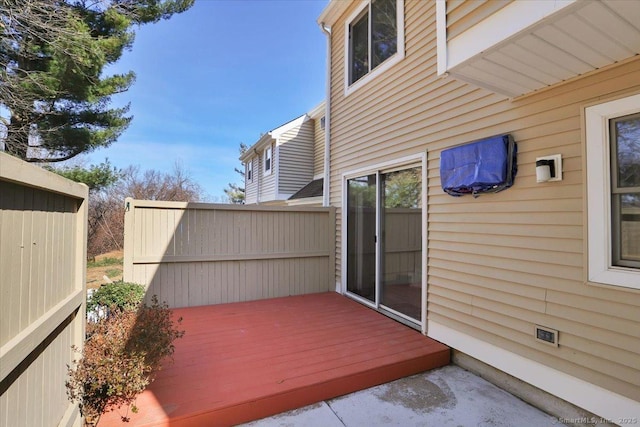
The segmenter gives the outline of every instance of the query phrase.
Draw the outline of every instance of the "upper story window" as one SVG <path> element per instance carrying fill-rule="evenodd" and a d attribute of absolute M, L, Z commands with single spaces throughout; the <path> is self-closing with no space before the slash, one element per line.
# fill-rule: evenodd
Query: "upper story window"
<path fill-rule="evenodd" d="M 264 153 L 264 174 L 267 175 L 271 173 L 272 167 L 272 148 L 270 144 L 265 150 Z"/>
<path fill-rule="evenodd" d="M 359 83 L 367 80 L 371 76 L 389 67 L 404 57 L 404 5 L 403 0 L 372 0 L 365 2 L 346 22 L 346 87 L 348 91 Z"/>
<path fill-rule="evenodd" d="M 248 182 L 252 182 L 253 178 L 253 159 L 249 160 L 249 161 L 246 166 L 246 177 Z"/>
<path fill-rule="evenodd" d="M 640 94 L 585 108 L 587 161 L 587 196 L 589 281 L 640 289 Z"/>

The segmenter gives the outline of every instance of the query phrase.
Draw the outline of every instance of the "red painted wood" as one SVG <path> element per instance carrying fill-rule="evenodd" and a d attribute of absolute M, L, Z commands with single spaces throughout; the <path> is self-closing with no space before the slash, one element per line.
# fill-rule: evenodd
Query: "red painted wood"
<path fill-rule="evenodd" d="M 450 355 L 447 347 L 338 293 L 326 293 L 211 306 L 175 309 L 173 315 L 184 318 L 181 326 L 186 332 L 185 336 L 177 341 L 173 364 L 167 364 L 147 390 L 136 401 L 140 413 L 130 415 L 130 426 L 226 426 L 254 420 L 359 390 L 448 364 Z M 99 427 L 122 426 L 119 416 L 126 410 L 117 410 L 102 416 Z"/>

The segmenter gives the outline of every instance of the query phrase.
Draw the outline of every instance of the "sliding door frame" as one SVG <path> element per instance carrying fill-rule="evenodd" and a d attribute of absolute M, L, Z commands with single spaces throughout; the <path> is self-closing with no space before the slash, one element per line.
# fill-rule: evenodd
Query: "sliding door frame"
<path fill-rule="evenodd" d="M 418 326 L 423 334 L 427 333 L 427 267 L 428 234 L 427 213 L 427 183 L 427 152 L 422 152 L 416 154 L 378 163 L 344 172 L 342 176 L 341 188 L 342 193 L 341 214 L 341 276 L 340 289 L 341 293 L 361 303 L 414 326 Z M 379 181 L 380 174 L 392 170 L 402 169 L 420 166 L 422 176 L 421 201 L 422 216 L 421 221 L 422 239 L 421 269 L 422 273 L 421 282 L 421 318 L 419 323 L 409 322 L 408 318 L 380 305 L 380 268 L 381 252 L 379 197 L 380 192 Z M 348 180 L 370 174 L 375 174 L 377 178 L 376 187 L 376 251 L 375 272 L 376 282 L 375 287 L 376 295 L 374 303 L 347 290 L 347 262 L 348 258 L 347 245 Z"/>

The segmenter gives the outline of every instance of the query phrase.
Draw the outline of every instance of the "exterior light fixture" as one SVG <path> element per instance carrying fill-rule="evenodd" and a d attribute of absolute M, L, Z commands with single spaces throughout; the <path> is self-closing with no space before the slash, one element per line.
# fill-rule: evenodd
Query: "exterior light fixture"
<path fill-rule="evenodd" d="M 536 158 L 536 181 L 539 183 L 557 181 L 562 181 L 562 161 L 561 154 L 556 155 L 553 155 L 544 157 Z"/>

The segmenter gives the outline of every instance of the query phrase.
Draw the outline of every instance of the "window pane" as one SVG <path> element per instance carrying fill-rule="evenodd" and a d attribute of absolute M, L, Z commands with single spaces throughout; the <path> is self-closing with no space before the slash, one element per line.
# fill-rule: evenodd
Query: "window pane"
<path fill-rule="evenodd" d="M 397 39 L 396 0 L 372 0 L 371 6 L 372 24 L 371 34 L 372 42 L 372 69 L 376 67 L 388 58 L 397 52 Z"/>
<path fill-rule="evenodd" d="M 633 267 L 640 267 L 640 193 L 628 194 L 617 195 L 620 199 L 620 211 L 616 212 L 616 216 L 615 220 L 620 222 L 620 259 L 617 265 L 621 265 Z"/>
<path fill-rule="evenodd" d="M 347 180 L 347 230 L 347 290 L 375 303 L 376 253 L 376 174 Z"/>
<path fill-rule="evenodd" d="M 617 188 L 621 188 L 640 187 L 640 115 L 633 115 L 620 118 L 615 121 L 615 137 L 617 169 Z"/>
<path fill-rule="evenodd" d="M 351 25 L 351 61 L 350 84 L 358 80 L 369 72 L 368 51 L 368 35 L 369 17 L 367 12 L 361 18 Z"/>
<path fill-rule="evenodd" d="M 267 148 L 266 152 L 265 153 L 265 171 L 270 171 L 271 169 L 272 157 L 272 153 L 271 148 Z"/>
<path fill-rule="evenodd" d="M 422 299 L 421 295 L 422 285 L 422 249 L 421 168 L 414 168 L 405 170 L 381 174 L 382 199 L 381 208 L 382 245 L 381 279 L 380 302 L 385 306 L 408 316 L 418 321 L 422 319 L 421 313 Z"/>

